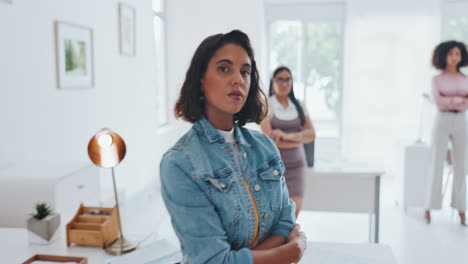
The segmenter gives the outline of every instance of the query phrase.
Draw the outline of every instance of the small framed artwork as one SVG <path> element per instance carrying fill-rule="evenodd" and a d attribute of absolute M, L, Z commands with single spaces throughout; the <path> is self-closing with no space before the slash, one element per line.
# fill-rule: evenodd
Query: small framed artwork
<path fill-rule="evenodd" d="M 125 4 L 121 3 L 119 5 L 119 26 L 120 48 L 120 54 L 128 56 L 135 56 L 136 52 L 136 13 L 135 9 Z"/>
<path fill-rule="evenodd" d="M 57 81 L 57 88 L 70 89 L 93 88 L 94 84 L 93 46 L 93 32 L 91 28 L 58 21 L 55 21 L 55 28 L 56 53 Z"/>

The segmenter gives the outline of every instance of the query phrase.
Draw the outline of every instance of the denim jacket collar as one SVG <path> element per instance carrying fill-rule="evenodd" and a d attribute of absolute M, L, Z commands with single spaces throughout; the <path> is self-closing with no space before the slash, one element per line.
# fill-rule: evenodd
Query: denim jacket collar
<path fill-rule="evenodd" d="M 211 123 L 207 120 L 205 116 L 204 116 L 194 124 L 193 129 L 204 134 L 210 143 L 219 142 L 217 141 L 225 142 L 224 138 Z M 250 145 L 246 140 L 242 132 L 242 130 L 240 126 L 236 123 L 234 123 L 234 136 L 237 142 L 241 145 L 243 145 L 247 147 L 250 147 Z"/>

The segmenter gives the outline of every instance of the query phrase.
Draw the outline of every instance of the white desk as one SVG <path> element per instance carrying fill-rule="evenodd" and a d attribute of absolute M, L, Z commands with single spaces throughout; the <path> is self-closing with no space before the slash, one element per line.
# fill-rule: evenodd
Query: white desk
<path fill-rule="evenodd" d="M 389 246 L 380 244 L 349 244 L 327 243 L 308 242 L 308 247 L 300 263 L 301 264 L 312 264 L 316 263 L 325 264 L 348 264 L 346 263 L 355 264 L 395 264 L 397 263 L 393 254 Z"/>
<path fill-rule="evenodd" d="M 64 232 L 59 235 L 58 239 L 48 245 L 41 245 L 29 244 L 27 234 L 27 230 L 23 228 L 0 228 L 0 249 L 1 263 L 10 264 L 18 264 L 22 263 L 31 257 L 36 254 L 45 254 L 69 256 L 85 257 L 88 258 L 88 264 L 105 264 L 107 260 L 116 257 L 106 253 L 106 251 L 101 248 L 95 247 L 75 246 L 67 247 Z M 163 247 L 158 247 L 159 251 L 153 251 L 155 258 L 161 257 L 168 254 L 172 253 L 179 248 L 169 242 Z M 158 241 L 154 239 L 150 239 L 145 241 L 141 247 L 145 247 L 152 243 Z M 142 238 L 136 238 L 142 241 Z"/>
<path fill-rule="evenodd" d="M 18 264 L 22 263 L 35 254 L 45 254 L 60 255 L 84 257 L 88 257 L 88 264 L 104 264 L 106 260 L 112 256 L 106 254 L 105 250 L 93 247 L 67 247 L 64 236 L 66 235 L 62 232 L 57 240 L 48 245 L 33 245 L 29 244 L 27 233 L 27 230 L 23 228 L 0 228 L 0 255 L 2 258 L 2 263 L 14 264 Z"/>
<path fill-rule="evenodd" d="M 353 169 L 347 169 L 307 169 L 306 174 L 305 193 L 302 208 L 304 210 L 361 213 L 366 213 L 370 215 L 369 242 L 378 243 L 379 239 L 380 186 L 380 177 L 384 172 L 379 170 Z"/>
<path fill-rule="evenodd" d="M 104 250 L 94 247 L 81 247 L 77 246 L 67 247 L 65 242 L 63 236 L 54 242 L 46 246 L 42 245 L 29 245 L 28 241 L 26 229 L 20 228 L 0 228 L 0 255 L 2 258 L 2 263 L 9 264 L 19 264 L 36 254 L 49 254 L 88 257 L 88 264 L 105 264 L 107 260 L 114 257 L 107 254 Z M 300 263 L 303 264 L 313 263 L 328 264 L 344 264 L 348 263 L 359 264 L 397 264 L 391 250 L 388 246 L 379 244 L 348 244 L 326 243 L 308 242 L 308 248 Z M 154 252 L 156 258 L 163 255 L 173 253 L 174 249 L 173 244 L 163 248 L 163 252 Z"/>

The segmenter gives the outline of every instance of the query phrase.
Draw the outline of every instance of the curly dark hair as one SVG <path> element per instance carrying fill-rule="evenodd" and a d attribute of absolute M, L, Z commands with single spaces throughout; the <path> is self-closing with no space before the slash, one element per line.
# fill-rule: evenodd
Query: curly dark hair
<path fill-rule="evenodd" d="M 468 54 L 466 46 L 464 43 L 452 40 L 453 41 L 448 41 L 440 43 L 435 49 L 433 53 L 432 61 L 432 65 L 437 69 L 441 70 L 445 70 L 446 66 L 446 61 L 448 54 L 451 49 L 455 47 L 459 48 L 459 49 L 461 53 L 461 60 L 459 64 L 457 66 L 457 70 L 460 71 L 460 68 L 468 65 Z"/>
<path fill-rule="evenodd" d="M 241 46 L 247 53 L 251 61 L 251 80 L 249 92 L 246 102 L 242 109 L 234 115 L 234 120 L 237 121 L 238 125 L 242 126 L 249 122 L 260 123 L 266 115 L 267 111 L 267 107 L 266 96 L 260 88 L 259 74 L 254 56 L 254 52 L 247 34 L 239 30 L 234 30 L 228 33 L 212 35 L 203 40 L 196 50 L 186 74 L 185 80 L 182 86 L 178 100 L 174 108 L 174 113 L 177 118 L 181 117 L 187 121 L 193 123 L 201 119 L 205 114 L 205 100 L 199 100 L 203 95 L 201 87 L 201 81 L 207 70 L 209 62 L 217 50 L 227 44 L 233 44 Z"/>
<path fill-rule="evenodd" d="M 291 82 L 291 90 L 288 96 L 295 106 L 298 112 L 299 117 L 301 122 L 301 125 L 304 126 L 305 122 L 305 118 L 304 111 L 301 106 L 294 93 L 293 85 Z M 284 66 L 280 66 L 274 70 L 272 77 L 270 80 L 269 92 L 269 96 L 275 95 L 274 94 L 273 83 L 275 78 L 277 74 L 283 71 L 287 71 L 291 76 L 291 81 L 292 79 L 292 75 L 291 71 L 288 67 Z"/>

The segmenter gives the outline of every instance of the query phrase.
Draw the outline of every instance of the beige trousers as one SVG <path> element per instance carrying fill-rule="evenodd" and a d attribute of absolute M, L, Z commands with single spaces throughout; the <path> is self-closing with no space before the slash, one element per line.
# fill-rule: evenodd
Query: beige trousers
<path fill-rule="evenodd" d="M 428 193 L 426 203 L 426 209 L 440 209 L 442 206 L 442 181 L 444 162 L 447 153 L 449 139 L 453 145 L 452 153 L 452 158 L 454 167 L 451 206 L 459 211 L 466 211 L 466 170 L 465 166 L 466 162 L 466 136 L 467 128 L 465 112 L 454 113 L 450 112 L 438 112 L 436 118 L 434 125 L 432 139 L 432 146 L 431 169 Z"/>

